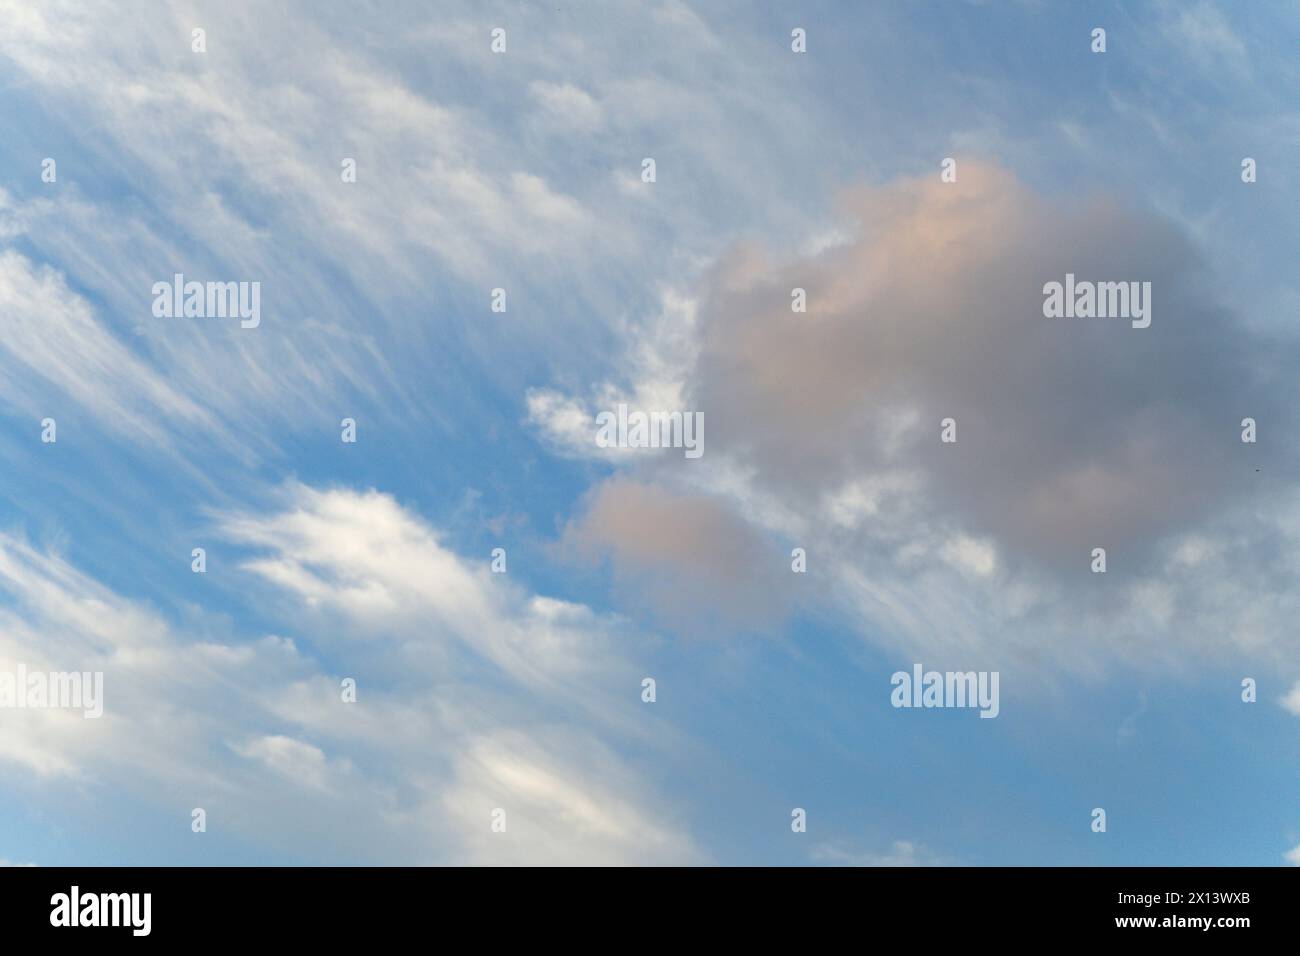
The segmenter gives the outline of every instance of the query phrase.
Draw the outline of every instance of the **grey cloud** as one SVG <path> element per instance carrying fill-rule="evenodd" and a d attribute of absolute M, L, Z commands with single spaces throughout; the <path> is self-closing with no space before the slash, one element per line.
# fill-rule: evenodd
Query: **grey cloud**
<path fill-rule="evenodd" d="M 713 274 L 701 313 L 706 338 L 696 377 L 698 404 L 709 419 L 713 449 L 757 470 L 763 484 L 785 497 L 810 500 L 860 477 L 904 466 L 919 472 L 932 513 L 950 515 L 963 531 L 990 536 L 1029 562 L 1079 567 L 1094 544 L 1120 550 L 1136 563 L 1156 541 L 1251 493 L 1276 487 L 1289 455 L 1280 439 L 1291 420 L 1295 386 L 1278 375 L 1291 348 L 1259 341 L 1227 304 L 1216 301 L 1208 267 L 1174 225 L 1152 214 L 1129 210 L 1101 196 L 1060 202 L 1040 195 L 1001 169 L 960 160 L 958 184 L 941 184 L 938 175 L 846 194 L 844 204 L 860 230 L 854 241 L 801 261 L 771 265 L 754 248 L 739 249 Z M 1134 329 L 1126 319 L 1045 319 L 1042 287 L 1070 272 L 1080 279 L 1151 281 L 1154 319 L 1149 329 Z M 1256 447 L 1241 444 L 1239 421 L 1248 415 L 1259 420 L 1262 438 Z M 958 421 L 957 445 L 939 443 L 939 421 L 949 415 Z M 808 314 L 791 313 L 790 289 L 807 288 Z"/>
<path fill-rule="evenodd" d="M 598 486 L 589 497 L 584 514 L 567 528 L 561 548 L 572 558 L 611 561 L 620 594 L 681 633 L 701 636 L 737 629 L 767 631 L 782 620 L 791 600 L 789 559 L 731 509 L 725 500 L 705 495 L 671 492 L 657 486 L 615 477 Z"/>

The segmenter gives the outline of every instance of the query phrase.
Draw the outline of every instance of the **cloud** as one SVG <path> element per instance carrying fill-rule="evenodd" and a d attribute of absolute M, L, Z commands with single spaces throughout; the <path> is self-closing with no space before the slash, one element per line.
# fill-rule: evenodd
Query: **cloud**
<path fill-rule="evenodd" d="M 813 860 L 837 866 L 872 867 L 898 867 L 945 866 L 953 865 L 913 842 L 899 840 L 893 842 L 889 850 L 882 853 L 863 853 L 850 850 L 840 844 L 826 843 L 815 846 L 809 855 Z"/>
<path fill-rule="evenodd" d="M 1268 386 L 1242 324 L 1214 299 L 1191 247 L 1169 224 L 1098 199 L 1073 204 L 1048 201 L 997 168 L 961 160 L 958 184 L 944 184 L 935 176 L 850 193 L 844 203 L 859 225 L 859 241 L 802 261 L 770 264 L 756 250 L 741 250 L 719 269 L 705 313 L 705 347 L 697 378 L 698 398 L 722 444 L 784 489 L 836 486 L 904 460 L 921 471 L 931 494 L 973 531 L 1005 542 L 1010 558 L 1074 565 L 1090 540 L 1115 548 L 1140 547 L 1213 509 L 1240 487 L 1247 473 L 1237 422 L 1247 414 L 1276 423 L 1287 420 L 1285 395 Z M 1133 330 L 1125 321 L 1044 319 L 1042 287 L 1066 276 L 1152 281 L 1155 318 L 1151 329 Z M 958 421 L 958 444 L 948 447 L 937 440 L 940 419 L 951 416 Z M 809 315 L 792 315 L 789 289 L 808 289 Z M 895 431 L 899 416 L 909 416 L 901 437 Z"/>
<path fill-rule="evenodd" d="M 1300 846 L 1298 846 L 1284 854 L 1284 858 L 1292 865 L 1296 866 L 1300 866 Z"/>
<path fill-rule="evenodd" d="M 526 393 L 527 421 L 542 434 L 554 452 L 570 457 L 585 458 L 628 464 L 648 458 L 646 449 L 609 447 L 603 448 L 596 443 L 597 416 L 624 403 L 632 409 L 669 412 L 690 410 L 685 383 L 698 354 L 695 299 L 667 286 L 658 291 L 657 310 L 644 321 L 629 324 L 622 337 L 628 348 L 619 365 L 628 370 L 628 382 L 602 381 L 589 396 L 572 396 L 553 388 L 530 388 Z"/>
<path fill-rule="evenodd" d="M 507 286 L 511 296 L 511 333 L 524 356 L 535 356 L 559 326 L 599 324 L 594 318 L 545 315 L 531 273 L 577 275 L 626 245 L 590 213 L 592 197 L 571 194 L 455 83 L 437 84 L 442 100 L 406 81 L 400 67 L 355 45 L 355 31 L 300 4 L 255 18 L 237 3 L 206 12 L 207 54 L 190 51 L 190 15 L 177 8 L 123 21 L 107 8 L 55 2 L 36 10 L 0 0 L 0 14 L 14 27 L 0 38 L 0 53 L 28 111 L 41 101 L 42 138 L 93 128 L 61 162 L 57 184 L 18 180 L 0 203 L 0 237 L 20 241 L 25 258 L 49 267 L 91 306 L 99 328 L 52 321 L 42 336 L 64 334 L 67 359 L 103 355 L 84 389 L 96 385 L 108 369 L 149 372 L 137 380 L 146 399 L 165 400 L 166 417 L 181 418 L 207 443 L 228 423 L 240 438 L 226 449 L 245 460 L 285 454 L 284 433 L 311 432 L 313 423 L 338 422 L 341 403 L 398 427 L 414 418 L 441 418 L 429 389 L 444 388 L 465 408 L 479 392 L 449 380 L 411 385 L 435 355 L 484 353 L 483 369 L 525 360 L 503 357 L 495 339 L 463 323 L 465 300 L 486 306 L 488 288 Z M 260 281 L 264 321 L 255 332 L 204 320 L 157 320 L 150 315 L 151 285 L 178 272 L 201 280 Z M 147 408 L 133 407 L 117 427 L 148 427 Z M 357 182 L 342 182 L 339 163 L 356 159 Z"/>
<path fill-rule="evenodd" d="M 510 514 L 512 536 L 560 514 L 558 554 L 610 567 L 616 606 L 687 634 L 771 631 L 810 607 L 845 634 L 936 665 L 1092 673 L 1120 660 L 1186 670 L 1249 656 L 1296 677 L 1300 504 L 1294 492 L 1294 345 L 1258 335 L 1297 304 L 1282 279 L 1292 185 L 1276 172 L 1299 125 L 1284 93 L 1295 70 L 1275 30 L 1198 5 L 1145 12 L 1121 44 L 1134 71 L 1041 77 L 1040 88 L 952 54 L 949 35 L 916 36 L 914 18 L 882 6 L 810 32 L 815 56 L 793 56 L 779 11 L 750 31 L 681 2 L 639 4 L 578 22 L 547 7 L 511 11 L 509 56 L 493 57 L 479 5 L 449 2 L 431 19 L 413 5 L 381 23 L 349 4 L 215 5 L 202 13 L 210 52 L 189 51 L 192 10 L 173 6 L 126 18 L 114 5 L 0 0 L 0 82 L 12 107 L 0 212 L 0 312 L 15 325 L 0 347 L 0 397 L 14 412 L 11 502 L 28 525 L 67 539 L 66 552 L 0 535 L 0 658 L 53 667 L 79 661 L 107 672 L 108 713 L 100 723 L 45 711 L 17 716 L 0 741 L 15 786 L 78 800 L 136 796 L 174 824 L 201 802 L 214 828 L 301 860 L 404 862 L 683 862 L 702 858 L 656 778 L 682 741 L 635 702 L 646 636 L 566 577 L 564 600 L 488 571 L 477 514 Z M 1143 273 L 1156 284 L 1152 330 L 1042 320 L 1037 290 L 1066 271 Z M 194 278 L 263 280 L 265 320 L 254 335 L 214 323 L 150 321 L 149 286 L 181 269 Z M 710 440 L 703 460 L 593 448 L 594 413 L 617 404 L 704 411 Z M 468 481 L 486 489 L 482 507 L 440 522 L 479 540 L 467 547 L 370 483 L 453 504 Z M 211 508 L 212 572 L 191 579 L 183 564 L 200 504 Z M 952 36 L 1021 24 L 1052 47 L 1052 25 L 1012 10 L 969 17 Z M 947 152 L 960 155 L 959 184 L 896 177 Z M 565 463 L 538 461 L 515 430 L 521 412 Z M 1080 190 L 1081 179 L 1131 189 L 1160 214 Z M 1237 143 L 1260 159 L 1261 181 L 1246 191 L 1236 180 Z M 853 859 L 908 860 L 926 851 L 902 842 L 875 854 L 831 848 Z M 48 413 L 60 418 L 60 446 L 37 445 L 31 425 Z M 341 416 L 361 421 L 362 445 L 338 447 Z M 936 443 L 938 416 L 959 418 L 959 445 Z M 58 156 L 59 183 L 39 182 L 36 157 Z M 966 159 L 965 149 L 1014 161 L 1020 174 Z M 1086 572 L 1090 547 L 1110 549 L 1108 575 Z M 1258 446 L 1235 441 L 1246 414 L 1262 423 Z M 484 809 L 507 808 L 510 831 L 493 835 Z M 487 313 L 488 291 L 508 287 L 509 313 Z M 791 286 L 809 289 L 809 314 L 789 312 Z M 342 677 L 359 679 L 359 704 L 340 704 Z M 809 574 L 790 574 L 792 547 L 809 550 Z M 659 182 L 639 182 L 641 156 L 657 157 Z M 358 160 L 358 182 L 339 179 L 344 156 Z M 828 184 L 870 182 L 829 202 Z M 1169 149 L 1132 147 L 1152 130 Z M 314 484 L 267 488 L 295 472 Z"/>
<path fill-rule="evenodd" d="M 792 259 L 774 258 L 755 244 L 740 244 L 706 277 L 677 327 L 699 341 L 672 373 L 651 369 L 630 349 L 631 383 L 598 387 L 594 400 L 548 392 L 533 417 L 558 443 L 577 434 L 587 408 L 665 379 L 709 421 L 709 452 L 691 467 L 622 457 L 613 462 L 631 481 L 664 489 L 660 501 L 707 494 L 717 513 L 739 515 L 768 537 L 752 568 L 796 545 L 806 547 L 817 583 L 863 635 L 906 653 L 991 654 L 997 666 L 1095 671 L 1111 656 L 1183 667 L 1187 641 L 1209 654 L 1243 653 L 1286 659 L 1289 549 L 1299 531 L 1290 447 L 1279 441 L 1242 444 L 1240 419 L 1252 416 L 1274 435 L 1294 423 L 1295 388 L 1283 374 L 1293 347 L 1263 339 L 1214 293 L 1213 275 L 1175 223 L 1100 195 L 1061 200 L 1031 188 L 1001 167 L 959 157 L 957 183 L 942 183 L 937 174 L 847 190 L 840 205 L 848 238 Z M 1071 273 L 1081 279 L 1152 282 L 1151 328 L 1134 329 L 1126 319 L 1045 319 L 1042 287 Z M 630 526 L 601 538 L 614 554 L 652 564 L 632 541 L 651 530 Z M 1089 571 L 1094 547 L 1108 550 L 1107 575 Z M 957 420 L 957 443 L 940 442 L 940 421 Z M 808 313 L 791 312 L 793 288 L 807 290 Z M 662 576 L 676 553 L 644 573 Z M 609 508 L 598 524 L 618 529 Z"/>
<path fill-rule="evenodd" d="M 599 621 L 587 607 L 521 592 L 503 576 L 491 573 L 486 558 L 475 567 L 441 545 L 435 531 L 409 514 L 393 498 L 376 491 L 322 490 L 293 484 L 284 491 L 285 510 L 272 514 L 229 513 L 219 516 L 221 535 L 256 552 L 240 565 L 322 620 L 344 619 L 363 633 L 396 638 L 418 632 L 420 640 L 400 667 L 435 668 L 438 654 L 486 659 L 508 676 L 523 683 L 544 685 L 599 673 L 608 660 L 600 629 L 616 625 Z"/>
<path fill-rule="evenodd" d="M 201 455 L 207 468 L 213 443 L 221 446 L 224 461 L 236 467 L 283 454 L 283 436 L 267 432 L 299 428 L 304 420 L 332 421 L 339 392 L 375 403 L 377 388 L 357 372 L 357 362 L 393 372 L 369 336 L 296 311 L 315 303 L 297 295 L 288 313 L 278 292 L 285 275 L 265 261 L 254 267 L 246 258 L 196 257 L 179 251 L 131 212 L 115 215 L 110 207 L 84 201 L 75 185 L 68 185 L 53 199 L 16 200 L 0 195 L 0 221 L 7 217 L 21 248 L 0 249 L 0 297 L 13 320 L 12 335 L 0 358 L 14 406 L 41 417 L 74 411 L 94 417 L 96 426 L 132 440 L 136 448 L 191 460 Z M 152 316 L 152 286 L 180 271 L 192 278 L 262 281 L 266 321 L 256 330 L 241 330 L 237 321 L 218 318 L 159 319 Z M 208 208 L 207 195 L 199 197 L 205 223 L 231 215 L 223 206 Z M 262 237 L 241 237 L 246 250 L 262 243 Z M 336 311 L 337 297 L 322 312 Z"/>
<path fill-rule="evenodd" d="M 1240 72 L 1249 74 L 1249 55 L 1244 43 L 1218 9 L 1210 3 L 1202 2 L 1178 9 L 1176 15 L 1171 15 L 1172 27 L 1169 33 L 1206 66 L 1212 63 L 1220 69 L 1227 65 Z M 1213 70 L 1205 69 L 1202 75 L 1213 75 Z"/>
<path fill-rule="evenodd" d="M 211 832 L 224 828 L 307 859 L 421 863 L 691 862 L 701 857 L 650 783 L 618 756 L 617 745 L 665 747 L 673 734 L 651 738 L 641 722 L 620 716 L 609 675 L 635 693 L 636 675 L 620 657 L 627 635 L 585 607 L 526 593 L 441 547 L 436 531 L 383 494 L 289 486 L 280 511 L 219 516 L 223 535 L 253 550 L 243 567 L 271 588 L 296 639 L 185 633 L 160 613 L 106 589 L 64 560 L 6 534 L 0 538 L 0 666 L 104 672 L 105 713 L 98 721 L 57 710 L 7 711 L 0 759 L 24 767 L 36 788 L 77 783 L 89 800 L 95 792 L 132 793 L 159 806 L 164 821 L 203 806 Z M 514 824 L 497 840 L 489 828 L 492 808 L 505 807 Z M 342 702 L 339 681 L 344 674 L 357 681 L 357 703 Z M 328 849 L 312 845 L 322 831 L 341 834 Z"/>
<path fill-rule="evenodd" d="M 1281 701 L 1283 707 L 1291 713 L 1300 716 L 1300 681 L 1297 681 L 1291 688 L 1287 695 Z"/>
<path fill-rule="evenodd" d="M 585 91 L 570 83 L 559 84 L 542 81 L 535 81 L 529 85 L 529 93 L 534 98 L 545 115 L 548 123 L 557 127 L 590 130 L 596 128 L 603 118 L 603 112 L 599 104 Z"/>
<path fill-rule="evenodd" d="M 609 559 L 613 564 L 619 586 L 633 596 L 632 602 L 677 628 L 692 633 L 712 633 L 716 627 L 768 630 L 779 624 L 792 598 L 787 582 L 790 561 L 730 509 L 725 500 L 699 495 L 675 494 L 654 486 L 614 477 L 594 489 L 581 516 L 567 527 L 561 546 L 570 553 L 590 559 Z"/>
<path fill-rule="evenodd" d="M 321 749 L 306 742 L 282 735 L 264 735 L 232 747 L 240 756 L 260 763 L 275 773 L 313 789 L 325 789 L 332 780 L 343 776 L 351 769 L 345 760 L 333 768 Z"/>
<path fill-rule="evenodd" d="M 442 808 L 464 831 L 471 857 L 511 865 L 567 861 L 591 865 L 615 865 L 702 862 L 702 856 L 681 834 L 649 817 L 630 795 L 640 790 L 640 778 L 593 740 L 582 741 L 579 754 L 573 741 L 551 745 L 548 751 L 538 746 L 534 734 L 515 731 L 482 737 L 455 756 L 455 788 L 444 797 Z M 494 834 L 485 824 L 484 806 L 506 810 L 506 831 Z M 564 760 L 556 760 L 557 751 L 565 752 Z"/>
<path fill-rule="evenodd" d="M 457 272 L 474 274 L 485 267 L 502 234 L 513 169 L 492 160 L 490 131 L 459 110 L 429 99 L 402 83 L 390 69 L 340 42 L 320 19 L 305 20 L 289 8 L 259 17 L 255 31 L 248 10 L 233 6 L 205 15 L 209 53 L 191 52 L 189 16 L 178 10 L 129 24 L 106 22 L 111 12 L 54 4 L 17 18 L 1 46 L 17 66 L 53 93 L 77 93 L 98 108 L 102 126 L 138 166 L 152 171 L 153 200 L 170 214 L 186 217 L 196 190 L 211 187 L 233 204 L 229 216 L 195 218 L 194 227 L 208 244 L 235 260 L 274 256 L 270 233 L 254 228 L 250 198 L 275 196 L 293 182 L 297 199 L 274 212 L 292 217 L 303 236 L 332 238 L 310 243 L 323 258 L 347 273 L 360 266 L 415 278 L 416 256 L 432 251 Z M 344 155 L 359 159 L 358 189 L 341 189 L 338 164 Z M 386 174 L 380 156 L 403 155 L 411 173 L 400 177 Z M 269 57 L 294 64 L 291 75 L 272 69 Z"/>
<path fill-rule="evenodd" d="M 102 425 L 127 433 L 137 440 L 162 445 L 167 432 L 164 422 L 177 429 L 197 428 L 231 441 L 218 419 L 176 388 L 123 344 L 95 315 L 91 304 L 70 289 L 64 277 L 51 268 L 39 266 L 15 250 L 0 251 L 0 306 L 7 318 L 7 332 L 0 346 L 0 357 L 9 373 L 2 382 L 7 402 L 26 408 L 33 417 L 57 416 L 68 400 L 97 417 Z"/>
<path fill-rule="evenodd" d="M 125 21 L 111 9 L 59 0 L 37 7 L 0 0 L 0 16 L 12 26 L 0 39 L 7 81 L 40 141 L 72 136 L 78 147 L 60 160 L 57 184 L 15 174 L 11 203 L 0 202 L 0 233 L 33 262 L 53 266 L 92 307 L 109 344 L 131 355 L 177 396 L 175 414 L 190 406 L 208 415 L 204 443 L 223 422 L 237 438 L 228 450 L 244 460 L 289 458 L 293 439 L 309 440 L 348 411 L 391 428 L 458 427 L 445 408 L 471 413 L 498 400 L 517 401 L 517 383 L 589 373 L 586 364 L 619 339 L 657 290 L 644 284 L 694 273 L 733 228 L 720 211 L 743 206 L 788 222 L 804 215 L 772 161 L 756 159 L 750 143 L 756 117 L 770 142 L 813 138 L 807 109 L 788 101 L 790 87 L 745 56 L 699 58 L 717 46 L 706 26 L 684 5 L 613 16 L 597 41 L 543 11 L 516 11 L 509 57 L 493 57 L 475 4 L 451 5 L 434 20 L 409 16 L 398 34 L 358 45 L 352 15 L 323 16 L 308 2 L 260 12 L 232 3 L 204 12 L 208 53 L 191 52 L 191 15 L 177 7 Z M 255 332 L 150 317 L 148 289 L 179 270 L 194 278 L 262 282 L 263 322 Z M 630 142 L 653 142 L 678 170 L 650 205 L 622 196 L 609 173 L 617 167 L 636 177 L 641 153 L 628 154 Z M 583 126 L 584 164 L 529 122 L 538 110 Z M 490 324 L 470 321 L 496 286 L 508 289 L 510 312 Z M 673 53 L 628 73 L 628 62 L 655 36 Z M 431 380 L 425 370 L 453 353 L 461 359 Z M 357 182 L 341 181 L 342 159 L 357 160 Z M 637 230 L 625 228 L 630 216 L 648 217 Z"/>

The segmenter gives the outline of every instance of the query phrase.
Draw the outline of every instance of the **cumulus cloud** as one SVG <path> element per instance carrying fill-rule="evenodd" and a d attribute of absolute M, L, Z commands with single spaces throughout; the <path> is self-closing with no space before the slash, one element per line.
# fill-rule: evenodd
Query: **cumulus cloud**
<path fill-rule="evenodd" d="M 1009 557 L 1071 566 L 1091 540 L 1142 551 L 1158 537 L 1222 506 L 1224 497 L 1240 492 L 1265 455 L 1274 463 L 1277 444 L 1245 458 L 1237 424 L 1247 413 L 1276 427 L 1288 419 L 1286 389 L 1277 390 L 1242 323 L 1217 301 L 1194 251 L 1171 224 L 1100 198 L 1071 202 L 1046 199 L 997 167 L 962 160 L 959 182 L 945 185 L 935 176 L 849 193 L 844 206 L 859 227 L 858 241 L 794 263 L 769 263 L 756 249 L 738 252 L 720 268 L 704 311 L 706 344 L 697 375 L 700 402 L 727 451 L 760 468 L 764 479 L 795 495 L 876 474 L 901 460 L 921 471 L 932 501 L 978 534 L 992 534 L 1011 548 Z M 1044 319 L 1042 286 L 1071 273 L 1082 279 L 1151 281 L 1154 315 L 1152 328 L 1137 331 L 1121 320 Z M 939 421 L 951 415 L 959 423 L 956 446 L 938 442 Z M 788 302 L 794 286 L 808 289 L 809 313 L 792 315 Z"/>
<path fill-rule="evenodd" d="M 774 258 L 756 245 L 738 245 L 703 282 L 690 320 L 699 344 L 677 383 L 686 406 L 701 410 L 709 424 L 710 448 L 697 467 L 616 461 L 640 481 L 718 497 L 713 509 L 743 517 L 766 539 L 746 538 L 754 568 L 793 545 L 806 546 L 823 586 L 865 633 L 894 647 L 995 655 L 995 662 L 1092 670 L 1101 663 L 1090 648 L 1179 665 L 1174 635 L 1213 655 L 1228 649 L 1285 657 L 1284 618 L 1294 601 L 1275 587 L 1294 570 L 1286 551 L 1296 534 L 1296 493 L 1285 477 L 1293 455 L 1281 441 L 1242 444 L 1240 419 L 1252 417 L 1274 435 L 1294 421 L 1294 388 L 1282 373 L 1293 346 L 1264 340 L 1215 294 L 1212 271 L 1176 224 L 1102 196 L 1055 199 L 994 165 L 960 159 L 958 183 L 942 183 L 936 175 L 847 191 L 841 204 L 848 238 L 792 260 Z M 1144 330 L 1123 319 L 1051 319 L 1043 316 L 1044 285 L 1070 274 L 1081 280 L 1151 282 L 1153 322 Z M 595 511 L 609 553 L 630 571 L 652 564 L 649 530 L 620 524 L 608 507 Z M 550 395 L 551 420 L 575 432 L 581 400 Z M 1089 572 L 1094 547 L 1108 550 L 1108 574 Z M 957 443 L 940 442 L 940 421 L 951 416 L 957 423 Z M 807 290 L 808 313 L 791 312 L 793 288 Z"/>

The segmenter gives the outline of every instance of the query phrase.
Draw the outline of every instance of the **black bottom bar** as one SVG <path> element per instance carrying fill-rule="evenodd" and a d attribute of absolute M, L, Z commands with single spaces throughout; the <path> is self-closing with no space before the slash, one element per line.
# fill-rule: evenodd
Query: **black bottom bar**
<path fill-rule="evenodd" d="M 1059 939 L 1102 937 L 1187 941 L 1192 935 L 1224 944 L 1294 931 L 1299 874 L 1293 869 L 1201 868 L 1083 869 L 711 869 L 563 870 L 271 868 L 50 868 L 0 870 L 0 916 L 6 941 L 75 939 L 82 943 L 155 940 L 169 943 L 399 941 L 417 934 L 473 934 L 466 942 L 520 938 L 535 942 L 589 938 L 606 944 L 697 945 L 701 938 L 770 942 L 788 936 L 803 942 L 881 938 L 903 925 L 925 942 Z"/>

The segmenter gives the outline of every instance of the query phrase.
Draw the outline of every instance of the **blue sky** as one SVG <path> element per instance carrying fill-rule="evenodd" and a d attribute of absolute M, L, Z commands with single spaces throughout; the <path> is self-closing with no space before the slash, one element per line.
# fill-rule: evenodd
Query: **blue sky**
<path fill-rule="evenodd" d="M 104 671 L 106 716 L 0 710 L 0 860 L 43 865 L 176 863 L 1283 864 L 1300 858 L 1300 669 L 1294 632 L 1300 503 L 1294 478 L 1296 262 L 1297 12 L 1289 3 L 458 4 L 445 3 L 0 4 L 0 171 L 0 666 Z M 1065 273 L 1154 282 L 1153 327 L 1043 319 L 1040 288 Z M 704 413 L 705 455 L 596 448 L 594 415 L 619 403 Z M 1001 673 L 1001 713 L 892 708 L 889 675 L 913 665 Z M 196 280 L 261 282 L 262 322 L 153 316 L 151 288 L 179 271 Z M 951 413 L 963 430 L 945 459 L 937 422 Z M 808 288 L 808 314 L 789 312 L 791 287 Z M 1245 415 L 1259 419 L 1258 444 L 1237 440 Z M 1094 546 L 1109 549 L 1107 575 L 1087 570 Z M 790 573 L 793 547 L 807 549 L 808 573 Z M 1258 681 L 1258 703 L 1240 701 L 1242 677 Z M 340 701 L 341 678 L 357 679 L 357 703 Z M 356 444 L 339 441 L 343 417 L 359 423 Z M 207 549 L 207 573 L 190 572 L 193 547 Z M 494 547 L 508 550 L 508 572 L 489 570 Z M 1107 833 L 1090 831 L 1092 808 L 1107 809 Z M 939 181 L 944 157 L 957 159 L 957 183 Z M 1092 28 L 1107 29 L 1107 52 L 1090 52 Z M 1242 157 L 1257 160 L 1258 182 L 1241 182 Z M 507 289 L 507 311 L 490 311 L 491 289 Z M 807 833 L 791 832 L 793 807 L 807 810 Z"/>

